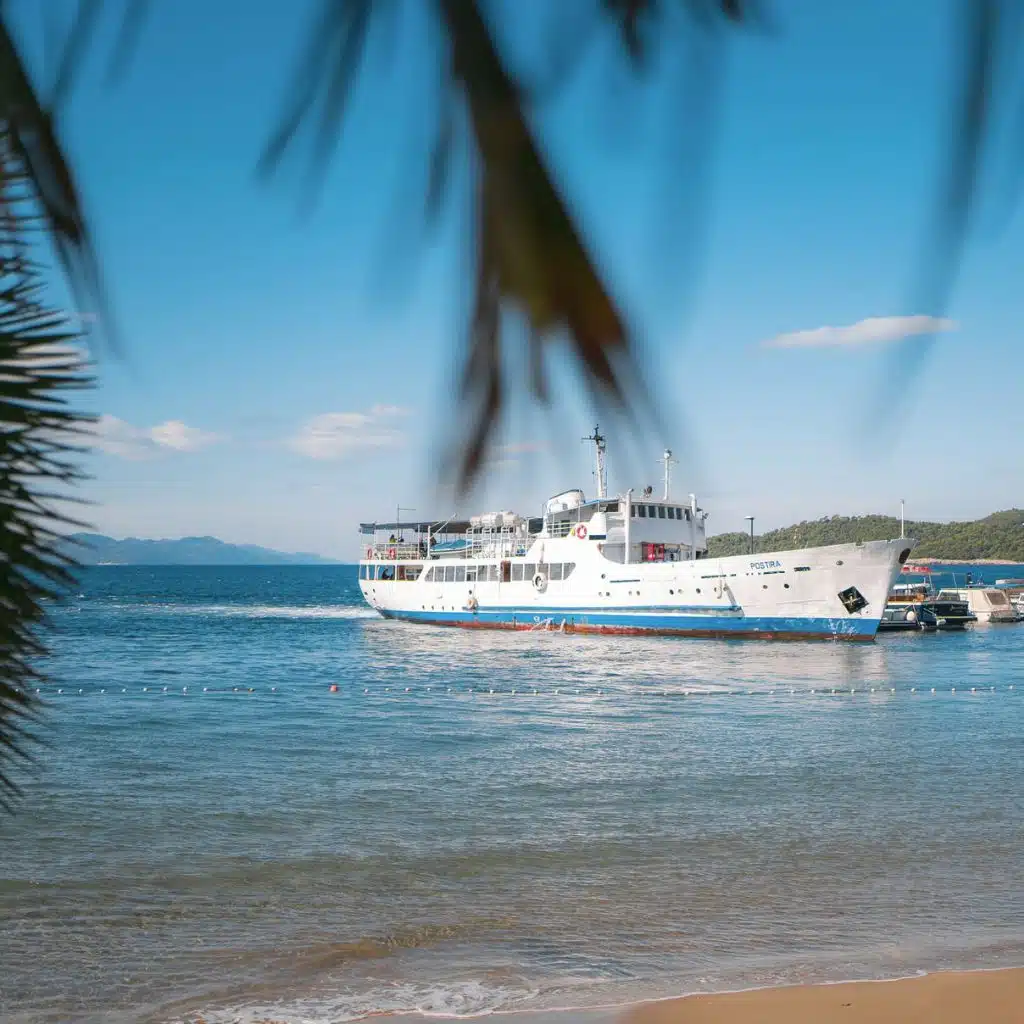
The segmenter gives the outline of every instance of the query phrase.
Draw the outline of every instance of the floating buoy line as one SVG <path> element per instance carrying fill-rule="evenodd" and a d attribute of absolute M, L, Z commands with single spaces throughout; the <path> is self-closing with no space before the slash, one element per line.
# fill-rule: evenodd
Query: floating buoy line
<path fill-rule="evenodd" d="M 271 686 L 131 686 L 83 687 L 48 685 L 32 688 L 28 691 L 44 700 L 59 697 L 97 697 L 166 696 L 197 697 L 217 695 L 245 696 L 256 695 L 284 698 L 321 694 L 343 699 L 377 697 L 396 699 L 407 697 L 479 696 L 532 697 L 643 698 L 688 698 L 704 701 L 730 697 L 776 698 L 795 697 L 826 697 L 959 696 L 1012 695 L 1024 692 L 1024 684 L 981 685 L 891 686 L 834 687 L 826 686 L 779 686 L 769 689 L 732 688 L 709 690 L 674 686 L 669 688 L 649 687 L 626 690 L 592 686 L 578 686 L 496 688 L 492 686 L 369 686 L 329 683 L 315 689 Z"/>

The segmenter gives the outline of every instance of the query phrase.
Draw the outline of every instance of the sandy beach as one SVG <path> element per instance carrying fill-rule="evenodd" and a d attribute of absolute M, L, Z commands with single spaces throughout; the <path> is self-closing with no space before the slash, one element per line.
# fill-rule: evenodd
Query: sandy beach
<path fill-rule="evenodd" d="M 1024 1019 L 1024 968 L 1003 970 L 937 974 L 884 982 L 865 982 L 785 987 L 712 995 L 698 995 L 643 1004 L 632 1008 L 621 1018 L 623 1024 L 819 1024 L 919 1024 L 1017 1024 Z"/>

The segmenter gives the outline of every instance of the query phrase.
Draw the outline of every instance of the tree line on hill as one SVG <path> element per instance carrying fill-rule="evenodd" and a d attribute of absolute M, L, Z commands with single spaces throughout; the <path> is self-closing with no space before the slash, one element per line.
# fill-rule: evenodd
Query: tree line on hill
<path fill-rule="evenodd" d="M 1010 508 L 975 521 L 943 523 L 906 520 L 905 535 L 919 541 L 913 557 L 958 560 L 992 559 L 1009 562 L 1024 562 L 1024 510 Z M 900 523 L 897 517 L 877 515 L 841 516 L 837 515 L 784 527 L 755 537 L 754 550 L 760 553 L 851 542 L 890 539 L 900 536 Z M 750 550 L 750 535 L 740 531 L 708 537 L 708 554 L 713 557 L 743 554 Z"/>

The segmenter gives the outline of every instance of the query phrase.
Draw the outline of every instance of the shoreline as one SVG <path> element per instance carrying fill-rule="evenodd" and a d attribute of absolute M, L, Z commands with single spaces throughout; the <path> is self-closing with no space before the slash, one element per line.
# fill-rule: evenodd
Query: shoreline
<path fill-rule="evenodd" d="M 999 565 L 1020 567 L 1024 566 L 1024 562 L 1008 561 L 1000 559 L 945 559 L 930 557 L 913 558 L 909 560 L 916 564 L 941 565 Z"/>
<path fill-rule="evenodd" d="M 973 1024 L 974 1020 L 991 1024 L 1014 1024 L 1020 1020 L 1024 1001 L 1024 966 L 936 972 L 890 979 L 832 982 L 766 987 L 727 992 L 690 994 L 637 1003 L 622 1009 L 616 1020 L 617 1024 L 824 1024 L 838 1020 L 846 1024 L 902 1024 L 907 1021 L 926 1021 L 930 1024 Z"/>

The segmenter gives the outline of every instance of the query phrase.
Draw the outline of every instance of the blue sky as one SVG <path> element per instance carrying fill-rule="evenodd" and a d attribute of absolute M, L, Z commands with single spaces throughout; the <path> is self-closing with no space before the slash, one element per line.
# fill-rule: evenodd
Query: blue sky
<path fill-rule="evenodd" d="M 919 518 L 970 518 L 1021 503 L 1021 352 L 1016 281 L 1024 243 L 1022 218 L 984 205 L 948 309 L 921 309 L 913 297 L 947 131 L 954 4 L 942 2 L 775 0 L 773 32 L 734 34 L 725 48 L 717 117 L 704 146 L 679 100 L 709 95 L 709 81 L 680 74 L 695 61 L 667 63 L 655 86 L 635 88 L 601 44 L 537 121 L 555 167 L 585 221 L 588 239 L 638 328 L 667 437 L 644 437 L 641 454 L 625 459 L 625 438 L 610 437 L 612 488 L 658 483 L 660 447 L 677 449 L 677 491 L 697 490 L 717 531 L 742 528 L 753 513 L 759 529 L 834 513 L 898 512 L 900 497 Z M 452 512 L 436 487 L 437 453 L 455 414 L 451 379 L 461 341 L 469 273 L 466 160 L 460 160 L 442 223 L 431 232 L 421 218 L 426 159 L 436 117 L 436 65 L 425 4 L 405 2 L 397 36 L 381 25 L 316 207 L 302 208 L 306 147 L 268 184 L 256 181 L 255 162 L 286 96 L 316 3 L 312 0 L 155 3 L 126 81 L 109 88 L 103 72 L 113 21 L 101 35 L 63 127 L 92 216 L 124 342 L 124 356 L 99 353 L 100 386 L 88 403 L 102 417 L 99 450 L 90 458 L 92 521 L 104 533 L 153 537 L 211 533 L 228 540 L 354 557 L 360 519 L 390 517 L 399 503 L 422 515 Z M 556 352 L 554 414 L 517 401 L 503 435 L 506 447 L 464 513 L 491 506 L 533 511 L 548 494 L 578 484 L 592 490 L 589 449 L 578 441 L 593 424 L 572 373 Z M 921 343 L 914 333 L 931 314 L 948 318 L 928 358 L 919 363 L 898 410 L 878 410 L 900 348 Z M 517 0 L 503 37 L 518 66 L 542 68 L 545 2 Z M 41 73 L 38 7 L 24 0 L 24 37 Z M 695 150 L 709 155 L 702 173 L 691 157 Z"/>

